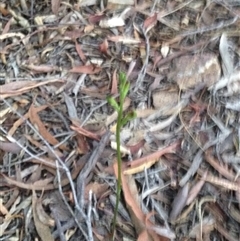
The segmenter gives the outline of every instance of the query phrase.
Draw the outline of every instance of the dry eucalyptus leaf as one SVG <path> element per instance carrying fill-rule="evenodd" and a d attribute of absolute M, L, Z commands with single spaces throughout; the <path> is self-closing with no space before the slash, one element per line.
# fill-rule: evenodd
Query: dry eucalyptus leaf
<path fill-rule="evenodd" d="M 170 213 L 170 221 L 173 222 L 174 222 L 179 214 L 180 214 L 184 207 L 185 207 L 188 196 L 189 188 L 189 183 L 187 183 L 184 187 L 179 190 L 177 195 L 174 199 L 172 206 L 172 209 Z"/>
<path fill-rule="evenodd" d="M 55 225 L 55 221 L 47 214 L 43 208 L 42 204 L 42 200 L 40 199 L 38 199 L 36 203 L 36 212 L 38 215 L 39 220 L 43 223 L 49 226 L 53 227 Z"/>
<path fill-rule="evenodd" d="M 55 240 L 51 234 L 49 227 L 44 223 L 40 221 L 37 210 L 37 204 L 38 200 L 35 192 L 33 189 L 32 194 L 32 204 L 33 216 L 36 229 L 38 234 L 42 240 L 53 241 Z"/>

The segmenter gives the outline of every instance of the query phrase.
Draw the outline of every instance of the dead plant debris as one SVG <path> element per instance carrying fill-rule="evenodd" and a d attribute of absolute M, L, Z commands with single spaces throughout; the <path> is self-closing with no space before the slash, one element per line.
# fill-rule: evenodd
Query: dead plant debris
<path fill-rule="evenodd" d="M 240 42 L 240 2 L 235 0 L 223 1 L 183 0 L 145 1 L 140 0 L 108 1 L 53 0 L 49 1 L 20 0 L 2 0 L 0 4 L 0 221 L 0 240 L 16 241 L 50 240 L 71 241 L 77 240 L 95 241 L 110 240 L 110 230 L 116 198 L 116 178 L 117 174 L 115 132 L 117 115 L 107 103 L 106 97 L 110 94 L 118 98 L 118 71 L 124 71 L 131 83 L 130 93 L 124 104 L 124 111 L 136 110 L 137 118 L 124 127 L 121 134 L 121 150 L 124 163 L 122 173 L 122 195 L 117 223 L 116 241 L 215 240 L 227 240 L 236 241 L 240 239 Z"/>

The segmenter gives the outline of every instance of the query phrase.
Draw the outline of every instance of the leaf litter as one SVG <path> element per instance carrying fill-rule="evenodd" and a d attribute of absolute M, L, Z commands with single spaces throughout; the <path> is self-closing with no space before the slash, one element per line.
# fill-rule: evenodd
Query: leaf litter
<path fill-rule="evenodd" d="M 107 103 L 106 98 L 110 94 L 117 98 L 118 72 L 125 72 L 131 82 L 130 93 L 124 104 L 124 111 L 135 110 L 138 116 L 123 128 L 121 134 L 121 146 L 123 163 L 122 176 L 122 196 L 117 223 L 116 240 L 239 240 L 240 210 L 240 77 L 239 19 L 240 7 L 238 1 L 204 1 L 200 0 L 180 1 L 65 1 L 3 1 L 0 4 L 0 180 L 0 234 L 1 240 L 70 240 L 109 240 L 114 207 L 116 203 L 116 138 L 115 134 L 117 114 Z"/>

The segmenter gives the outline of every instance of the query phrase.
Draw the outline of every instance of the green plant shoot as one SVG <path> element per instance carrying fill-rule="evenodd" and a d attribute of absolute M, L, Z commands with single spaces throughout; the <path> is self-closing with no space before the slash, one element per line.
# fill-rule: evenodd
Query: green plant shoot
<path fill-rule="evenodd" d="M 134 110 L 124 115 L 123 111 L 123 107 L 124 101 L 129 91 L 130 87 L 130 82 L 128 81 L 125 73 L 121 72 L 119 75 L 119 98 L 118 102 L 111 96 L 107 98 L 108 103 L 112 106 L 117 113 L 118 114 L 117 121 L 116 132 L 117 154 L 118 174 L 117 187 L 117 191 L 116 206 L 114 211 L 114 215 L 112 225 L 112 240 L 114 240 L 115 233 L 116 227 L 116 222 L 120 198 L 122 181 L 121 178 L 122 162 L 120 148 L 120 132 L 122 127 L 129 121 L 135 118 L 136 114 Z"/>

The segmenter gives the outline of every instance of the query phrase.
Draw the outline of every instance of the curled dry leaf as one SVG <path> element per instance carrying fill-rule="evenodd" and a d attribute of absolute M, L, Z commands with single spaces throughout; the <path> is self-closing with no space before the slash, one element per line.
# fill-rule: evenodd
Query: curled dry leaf
<path fill-rule="evenodd" d="M 36 212 L 38 216 L 39 221 L 40 221 L 45 224 L 51 227 L 54 227 L 55 223 L 55 221 L 47 214 L 43 208 L 42 204 L 42 200 L 40 199 L 41 198 L 37 199 L 35 207 Z"/>
<path fill-rule="evenodd" d="M 138 235 L 139 235 L 137 240 L 143 241 L 150 240 L 156 241 L 161 240 L 165 240 L 164 236 L 167 237 L 170 235 L 172 237 L 176 237 L 173 233 L 166 231 L 166 229 L 156 226 L 151 223 L 147 217 L 143 212 L 140 207 L 140 196 L 139 198 L 137 187 L 134 178 L 130 175 L 123 175 L 122 173 L 122 187 L 125 200 L 126 201 L 128 210 L 130 214 L 132 221 Z M 116 176 L 117 176 L 118 170 L 117 164 L 115 162 L 114 167 L 114 171 Z"/>
<path fill-rule="evenodd" d="M 37 210 L 37 204 L 38 200 L 35 192 L 33 189 L 32 194 L 32 204 L 33 216 L 36 229 L 38 234 L 41 238 L 42 240 L 53 241 L 55 240 L 51 234 L 49 227 L 44 223 L 40 221 Z"/>
<path fill-rule="evenodd" d="M 209 175 L 209 173 L 204 180 L 211 183 L 227 189 L 232 190 L 239 192 L 240 192 L 240 187 L 239 182 L 235 181 L 236 182 L 232 181 L 229 181 L 225 179 L 217 177 L 213 175 Z"/>
<path fill-rule="evenodd" d="M 38 109 L 34 107 L 33 103 L 29 109 L 29 114 L 30 120 L 33 125 L 38 127 L 38 130 L 42 137 L 51 144 L 53 145 L 57 145 L 59 143 L 57 139 L 52 135 L 48 131 L 45 126 L 42 122 L 38 114 Z M 66 150 L 66 149 L 65 145 L 60 145 L 62 146 L 58 147 Z"/>
<path fill-rule="evenodd" d="M 106 38 L 99 46 L 99 48 L 100 52 L 101 52 L 106 55 L 108 55 L 107 51 L 108 49 L 108 42 Z M 116 70 L 115 71 L 116 73 Z"/>
<path fill-rule="evenodd" d="M 146 33 L 148 32 L 156 25 L 157 21 L 157 15 L 159 14 L 155 13 L 154 12 L 153 16 L 149 17 L 144 21 L 143 26 L 144 29 Z"/>

